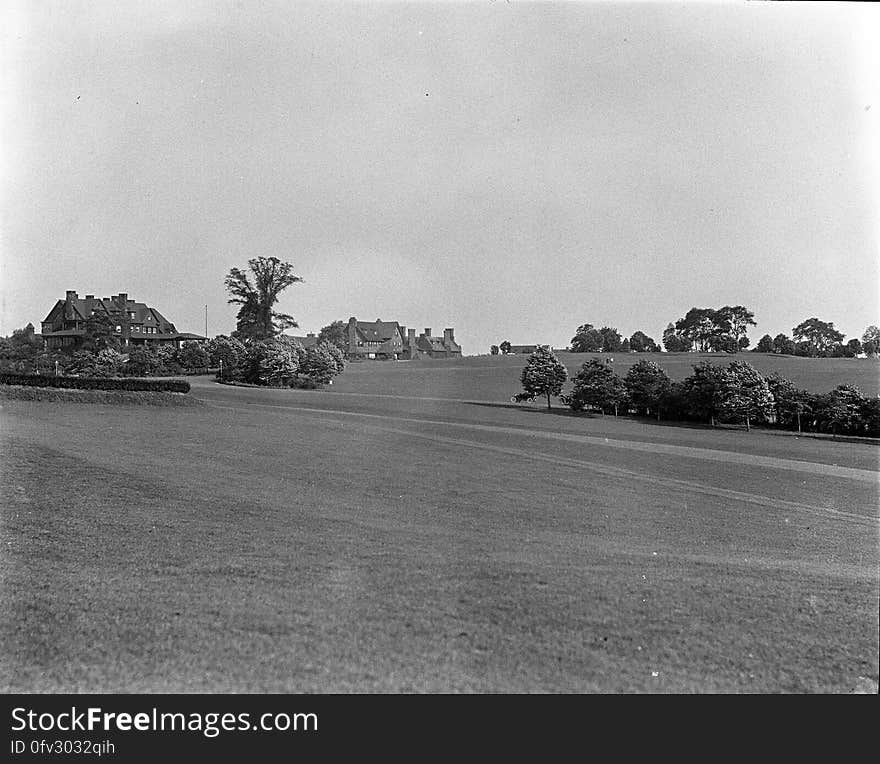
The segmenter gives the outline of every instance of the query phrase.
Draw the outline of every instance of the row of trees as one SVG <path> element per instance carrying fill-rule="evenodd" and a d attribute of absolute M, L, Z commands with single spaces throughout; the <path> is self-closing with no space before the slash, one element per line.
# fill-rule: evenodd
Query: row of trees
<path fill-rule="evenodd" d="M 617 375 L 608 361 L 593 358 L 584 363 L 572 379 L 572 389 L 563 395 L 563 387 L 568 378 L 567 370 L 551 351 L 542 348 L 531 355 L 520 376 L 524 392 L 514 399 L 545 397 L 549 409 L 552 397 L 557 396 L 574 411 L 592 409 L 617 415 L 621 411 L 632 414 L 679 420 L 744 423 L 749 429 L 753 423 L 772 423 L 783 428 L 858 435 L 880 436 L 880 399 L 866 397 L 855 386 L 841 385 L 826 394 L 816 394 L 796 388 L 791 381 L 777 374 L 764 377 L 747 362 L 736 360 L 724 368 L 705 361 L 694 366 L 692 375 L 681 381 L 673 381 L 659 365 L 645 359 L 633 365 L 623 378 Z"/>
<path fill-rule="evenodd" d="M 623 337 L 616 328 L 605 326 L 597 329 L 592 324 L 586 323 L 578 327 L 571 341 L 570 348 L 571 352 L 661 352 L 655 340 L 641 331 L 637 331 L 628 339 Z"/>
<path fill-rule="evenodd" d="M 667 352 L 686 352 L 690 351 L 735 353 L 749 348 L 748 327 L 757 325 L 752 311 L 740 305 L 715 309 L 694 307 L 674 323 L 669 323 L 663 334 L 662 345 Z M 813 357 L 853 357 L 864 353 L 875 357 L 880 349 L 880 329 L 876 326 L 869 326 L 860 340 L 855 338 L 844 344 L 844 335 L 835 329 L 832 322 L 824 322 L 813 316 L 792 329 L 793 339 L 781 333 L 774 338 L 764 334 L 753 352 L 775 353 Z M 639 330 L 628 339 L 623 338 L 616 328 L 605 326 L 597 328 L 588 322 L 578 327 L 569 347 L 571 352 L 660 352 L 661 348 L 652 338 Z"/>
<path fill-rule="evenodd" d="M 810 357 L 855 357 L 863 353 L 872 357 L 876 356 L 880 350 L 880 328 L 874 325 L 867 327 L 861 339 L 852 338 L 844 345 L 842 341 L 844 335 L 834 329 L 833 323 L 822 322 L 812 317 L 793 329 L 795 340 L 782 333 L 771 339 L 770 334 L 765 334 L 754 348 L 754 352 L 783 354 Z"/>

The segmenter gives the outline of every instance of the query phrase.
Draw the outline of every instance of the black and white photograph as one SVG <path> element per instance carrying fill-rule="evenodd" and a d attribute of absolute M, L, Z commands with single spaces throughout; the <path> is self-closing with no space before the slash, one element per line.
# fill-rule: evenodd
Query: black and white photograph
<path fill-rule="evenodd" d="M 5 695 L 297 696 L 300 701 L 323 695 L 877 694 L 880 644 L 880 10 L 859 3 L 185 0 L 4 0 L 0 28 L 0 686 Z M 13 755 L 65 726 L 21 710 L 13 719 Z M 310 715 L 292 713 L 269 730 L 309 726 Z M 94 753 L 113 754 L 111 738 L 92 732 Z"/>

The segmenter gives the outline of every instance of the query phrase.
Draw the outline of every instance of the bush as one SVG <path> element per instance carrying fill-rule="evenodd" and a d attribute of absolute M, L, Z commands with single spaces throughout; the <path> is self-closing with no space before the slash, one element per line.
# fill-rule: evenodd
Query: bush
<path fill-rule="evenodd" d="M 96 390 L 118 390 L 148 392 L 167 392 L 190 393 L 190 383 L 183 380 L 152 380 L 129 378 L 114 378 L 55 376 L 2 373 L 0 377 L 0 384 L 67 389 Z"/>
<path fill-rule="evenodd" d="M 190 370 L 205 369 L 209 366 L 209 354 L 200 342 L 195 341 L 186 342 L 176 351 L 175 358 L 178 364 L 184 369 Z"/>
<path fill-rule="evenodd" d="M 327 343 L 321 343 L 307 348 L 300 369 L 300 373 L 305 375 L 319 384 L 325 384 L 331 381 L 333 377 L 339 374 L 341 362 L 340 353 L 336 347 Z"/>

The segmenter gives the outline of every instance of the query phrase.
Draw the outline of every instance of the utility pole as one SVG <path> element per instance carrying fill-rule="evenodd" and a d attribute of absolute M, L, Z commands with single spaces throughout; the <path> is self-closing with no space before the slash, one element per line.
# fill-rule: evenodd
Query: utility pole
<path fill-rule="evenodd" d="M 205 337 L 207 340 L 208 336 L 208 306 L 206 303 L 205 308 Z"/>

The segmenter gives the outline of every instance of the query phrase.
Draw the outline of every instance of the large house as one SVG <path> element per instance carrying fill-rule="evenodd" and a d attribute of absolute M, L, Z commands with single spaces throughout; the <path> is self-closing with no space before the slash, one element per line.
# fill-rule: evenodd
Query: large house
<path fill-rule="evenodd" d="M 205 337 L 188 333 L 182 333 L 156 309 L 130 299 L 126 293 L 100 298 L 90 295 L 80 298 L 75 291 L 67 291 L 65 299 L 57 302 L 42 323 L 42 336 L 47 349 L 73 349 L 81 344 L 86 334 L 86 323 L 92 316 L 99 314 L 107 317 L 123 345 L 147 344 L 180 346 L 181 342 L 190 340 L 205 341 Z"/>
<path fill-rule="evenodd" d="M 430 328 L 425 328 L 424 332 L 416 337 L 416 329 L 408 329 L 395 321 L 382 322 L 380 318 L 373 322 L 358 321 L 354 316 L 348 320 L 346 356 L 350 359 L 380 359 L 413 360 L 421 357 L 440 358 L 462 357 L 462 350 L 454 338 L 454 331 L 451 327 L 445 329 L 442 337 L 432 335 Z"/>

